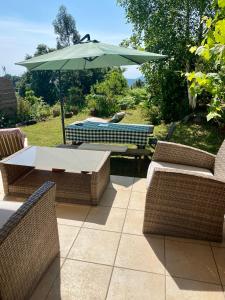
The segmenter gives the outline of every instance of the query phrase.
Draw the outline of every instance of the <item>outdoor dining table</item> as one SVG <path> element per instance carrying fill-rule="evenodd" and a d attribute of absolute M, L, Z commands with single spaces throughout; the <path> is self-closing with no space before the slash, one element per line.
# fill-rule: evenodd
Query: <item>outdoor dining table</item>
<path fill-rule="evenodd" d="M 0 166 L 2 174 L 4 190 L 5 194 L 13 194 L 19 196 L 30 195 L 45 182 L 50 180 L 56 183 L 56 197 L 57 201 L 85 204 L 97 205 L 109 181 L 110 175 L 110 151 L 93 151 L 73 149 L 31 146 L 23 149 L 8 157 L 0 162 Z"/>
<path fill-rule="evenodd" d="M 109 143 L 130 144 L 134 144 L 140 147 L 144 147 L 148 145 L 150 135 L 153 133 L 154 127 L 153 125 L 128 124 L 122 123 L 108 123 L 98 122 L 85 121 L 81 122 L 76 122 L 66 126 L 65 130 L 66 136 L 66 140 L 79 143 L 91 142 L 96 143 L 101 142 Z"/>

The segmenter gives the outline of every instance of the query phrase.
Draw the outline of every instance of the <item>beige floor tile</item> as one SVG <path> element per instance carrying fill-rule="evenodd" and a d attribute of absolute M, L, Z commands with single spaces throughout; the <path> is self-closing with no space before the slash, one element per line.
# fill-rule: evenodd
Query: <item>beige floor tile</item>
<path fill-rule="evenodd" d="M 221 247 L 225 248 L 225 223 L 224 221 L 223 228 L 223 241 L 218 243 L 219 242 L 211 242 L 211 244 L 212 246 Z"/>
<path fill-rule="evenodd" d="M 165 276 L 163 275 L 149 273 L 130 270 L 126 269 L 116 268 L 113 271 L 113 273 L 109 289 L 107 300 L 123 300 L 127 299 L 128 300 L 165 300 Z"/>
<path fill-rule="evenodd" d="M 111 232 L 82 228 L 72 248 L 69 253 L 68 257 L 72 259 L 84 260 L 85 261 L 113 265 L 120 237 L 120 233 Z"/>
<path fill-rule="evenodd" d="M 132 191 L 129 204 L 128 207 L 130 209 L 140 210 L 144 210 L 145 208 L 146 193 L 144 192 L 138 192 Z"/>
<path fill-rule="evenodd" d="M 79 227 L 63 225 L 58 225 L 59 236 L 60 246 L 60 256 L 62 257 L 66 257 L 80 229 Z"/>
<path fill-rule="evenodd" d="M 175 276 L 187 279 L 197 280 L 206 282 L 211 283 L 220 283 L 219 278 L 214 260 L 210 246 L 205 245 L 189 243 L 179 242 L 170 240 L 166 240 L 165 244 L 166 258 L 166 268 L 168 275 Z"/>
<path fill-rule="evenodd" d="M 83 223 L 90 209 L 90 206 L 80 205 L 58 204 L 56 207 L 57 217 L 58 223 L 63 225 L 82 226 Z"/>
<path fill-rule="evenodd" d="M 95 300 L 100 300 L 105 299 L 110 278 L 112 270 L 112 267 L 79 261 L 71 260 L 67 259 L 63 265 L 60 275 L 55 281 L 53 286 L 47 299 L 58 300 Z"/>
<path fill-rule="evenodd" d="M 116 190 L 131 190 L 133 185 L 134 178 L 132 177 L 121 176 L 111 175 L 110 178 L 110 182 L 108 186 L 108 188 L 112 188 Z"/>
<path fill-rule="evenodd" d="M 219 273 L 219 275 L 221 279 L 223 285 L 225 285 L 225 248 L 223 248 L 213 247 L 213 251 L 217 266 Z"/>
<path fill-rule="evenodd" d="M 121 208 L 127 208 L 129 201 L 131 193 L 131 190 L 120 190 L 116 191 L 115 189 L 108 188 L 103 195 L 100 203 L 98 204 L 101 206 L 105 206 Z"/>
<path fill-rule="evenodd" d="M 53 262 L 46 272 L 43 276 L 41 280 L 31 296 L 30 300 L 36 300 L 45 299 L 47 296 L 49 292 L 54 281 L 59 274 L 60 270 L 60 268 L 64 262 L 64 260 L 66 259 L 57 257 Z"/>
<path fill-rule="evenodd" d="M 104 207 L 99 206 L 97 207 L 93 207 L 87 217 L 86 221 L 83 226 L 87 228 L 98 229 L 112 231 L 121 232 L 122 230 L 123 225 L 125 217 L 126 211 L 125 209 L 116 208 Z"/>
<path fill-rule="evenodd" d="M 218 285 L 206 283 L 195 281 L 185 279 L 171 278 L 170 276 L 166 276 L 166 299 L 169 300 L 224 300 L 223 292 L 221 287 Z"/>
<path fill-rule="evenodd" d="M 129 235 L 123 234 L 120 243 L 116 259 L 115 266 L 122 267 L 137 270 L 158 273 L 163 275 L 165 271 L 164 266 L 164 239 L 162 238 L 149 237 L 133 235 Z"/>
<path fill-rule="evenodd" d="M 132 191 L 139 192 L 146 192 L 147 188 L 147 182 L 146 178 L 134 178 L 134 181 Z"/>
<path fill-rule="evenodd" d="M 142 232 L 144 216 L 144 211 L 133 210 L 129 210 L 128 208 L 127 213 L 124 226 L 123 228 L 123 232 L 126 233 L 142 235 L 143 234 Z"/>
<path fill-rule="evenodd" d="M 3 201 L 12 201 L 19 202 L 23 202 L 29 197 L 20 197 L 13 195 L 8 195 L 0 194 L 2 198 Z"/>

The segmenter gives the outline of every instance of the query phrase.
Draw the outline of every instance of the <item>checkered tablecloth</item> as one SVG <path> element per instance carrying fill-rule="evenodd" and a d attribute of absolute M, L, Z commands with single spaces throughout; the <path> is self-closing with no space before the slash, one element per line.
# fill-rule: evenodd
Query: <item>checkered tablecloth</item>
<path fill-rule="evenodd" d="M 147 146 L 148 142 L 149 135 L 153 133 L 154 126 L 150 125 L 145 125 L 114 123 L 108 123 L 92 122 L 88 121 L 86 122 L 74 123 L 66 127 L 65 131 L 66 133 L 66 139 L 70 141 L 83 142 L 95 142 L 118 143 L 133 144 L 141 146 Z"/>

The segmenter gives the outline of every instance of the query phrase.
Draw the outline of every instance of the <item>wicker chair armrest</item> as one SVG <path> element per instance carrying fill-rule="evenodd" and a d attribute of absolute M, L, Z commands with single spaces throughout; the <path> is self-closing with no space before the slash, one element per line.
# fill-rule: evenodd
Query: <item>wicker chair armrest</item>
<path fill-rule="evenodd" d="M 188 146 L 180 144 L 168 142 L 159 141 L 157 144 L 155 152 L 153 156 L 153 160 L 155 161 L 159 161 L 178 164 L 188 165 L 205 168 L 212 170 L 214 169 L 215 157 L 216 156 L 205 151 Z"/>
<path fill-rule="evenodd" d="M 56 216 L 55 209 L 55 184 L 51 182 L 46 182 L 43 186 L 38 189 L 34 194 L 30 196 L 24 204 L 13 214 L 0 231 L 0 299 L 27 299 L 30 295 L 44 272 L 59 252 L 59 242 Z"/>
<path fill-rule="evenodd" d="M 189 171 L 159 168 L 155 168 L 147 191 L 143 228 L 143 233 L 150 233 L 163 234 L 181 237 L 207 240 L 212 241 L 221 241 L 222 237 L 225 209 L 225 182 L 218 180 L 213 176 L 202 174 L 194 174 Z"/>
<path fill-rule="evenodd" d="M 169 198 L 174 199 L 185 200 L 190 201 L 191 198 L 197 201 L 201 198 L 205 198 L 205 200 L 211 202 L 214 206 L 218 205 L 218 200 L 223 207 L 224 212 L 225 214 L 225 182 L 213 176 L 205 174 L 193 174 L 193 172 L 184 170 L 167 168 L 155 168 L 153 172 L 152 179 L 148 188 L 147 197 L 152 189 L 157 191 L 157 193 L 161 193 L 164 198 L 168 196 Z"/>

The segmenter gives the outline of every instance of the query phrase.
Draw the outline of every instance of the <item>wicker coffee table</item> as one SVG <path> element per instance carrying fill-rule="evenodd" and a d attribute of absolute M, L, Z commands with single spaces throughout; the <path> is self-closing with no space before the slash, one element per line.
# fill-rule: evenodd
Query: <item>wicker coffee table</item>
<path fill-rule="evenodd" d="M 0 166 L 2 173 L 4 190 L 5 194 L 11 194 L 19 196 L 30 195 L 48 179 L 56 183 L 56 200 L 64 202 L 97 205 L 109 181 L 110 173 L 110 151 L 95 151 L 42 147 L 31 146 L 23 149 L 8 157 L 0 162 Z"/>

